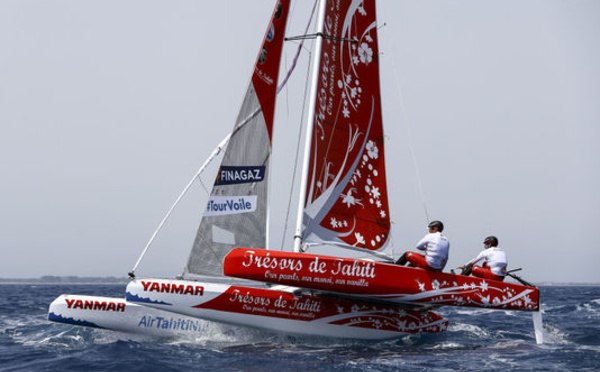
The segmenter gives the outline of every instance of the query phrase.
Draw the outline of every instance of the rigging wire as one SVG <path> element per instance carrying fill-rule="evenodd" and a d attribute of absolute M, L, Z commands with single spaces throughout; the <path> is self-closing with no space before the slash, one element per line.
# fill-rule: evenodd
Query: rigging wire
<path fill-rule="evenodd" d="M 287 82 L 295 68 L 301 51 L 304 43 L 304 39 L 303 38 L 299 45 L 291 66 L 283 80 L 280 84 L 276 92 L 279 93 L 284 86 L 286 86 Z M 304 34 L 306 35 L 311 24 L 316 8 L 317 2 L 316 0 L 311 11 L 311 15 L 309 18 Z M 283 40 L 294 40 L 294 38 L 290 39 L 286 38 Z"/>
<path fill-rule="evenodd" d="M 411 128 L 409 115 L 405 105 L 400 82 L 399 75 L 397 71 L 396 64 L 395 54 L 392 50 L 392 62 L 396 88 L 400 100 L 400 104 L 402 111 L 406 124 L 405 126 L 408 140 L 408 145 L 417 179 L 418 187 L 420 194 L 427 223 L 431 222 L 430 221 L 427 204 L 423 188 L 422 180 L 418 163 L 414 149 L 413 145 Z"/>
<path fill-rule="evenodd" d="M 230 139 L 242 128 L 247 124 L 263 110 L 259 106 L 255 111 L 251 113 L 230 132 L 213 151 L 207 160 L 203 164 L 178 197 L 154 232 L 150 239 L 146 245 L 136 263 L 132 269 L 128 274 L 129 278 L 134 278 L 136 270 L 160 230 L 161 230 L 175 208 L 179 203 L 183 197 L 189 190 L 194 182 L 214 159 L 217 156 L 225 149 L 228 144 Z"/>
<path fill-rule="evenodd" d="M 287 38 L 284 40 L 289 41 L 309 39 L 314 39 L 318 37 L 322 37 L 323 39 L 330 40 L 336 42 L 342 42 L 357 43 L 360 41 L 356 39 L 350 39 L 333 36 L 319 32 L 312 34 L 308 34 L 292 37 Z"/>
<path fill-rule="evenodd" d="M 306 112 L 305 108 L 307 103 L 306 100 L 307 96 L 306 92 L 310 82 L 309 75 L 307 73 L 305 83 L 305 92 L 302 105 L 302 115 L 300 121 L 299 132 L 297 136 L 296 152 L 293 164 L 292 179 L 290 184 L 290 188 L 288 201 L 288 205 L 286 209 L 286 215 L 282 237 L 280 248 L 282 251 L 285 242 L 289 224 L 289 221 L 293 196 L 293 189 L 296 182 L 295 182 L 298 171 L 301 143 L 302 138 L 301 134 L 304 128 L 304 113 Z M 311 66 L 310 63 L 306 66 L 310 70 Z"/>
<path fill-rule="evenodd" d="M 134 278 L 136 270 L 158 233 L 162 228 L 172 213 L 175 208 L 183 197 L 188 191 L 191 187 L 194 182 L 200 175 L 204 170 L 212 161 L 224 148 L 227 144 L 232 134 L 228 134 L 219 144 L 189 182 L 180 194 L 165 216 L 156 229 L 150 239 L 147 243 L 140 256 L 136 262 L 132 269 L 128 274 L 129 278 Z"/>
<path fill-rule="evenodd" d="M 286 209 L 286 217 L 284 223 L 283 233 L 281 239 L 280 250 L 283 250 L 284 245 L 288 229 L 291 207 L 293 191 L 294 187 L 298 168 L 301 144 L 301 133 L 303 132 L 304 124 L 304 115 L 306 111 L 306 102 L 308 86 L 310 81 L 309 77 L 309 73 L 311 66 L 310 62 L 312 59 L 311 55 L 312 55 L 310 48 L 306 49 L 309 56 L 309 62 L 307 65 L 307 70 L 304 91 L 300 123 L 297 139 L 295 158 L 293 164 L 294 164 L 290 186 L 288 205 Z M 318 0 L 315 0 L 308 23 L 306 26 L 304 34 L 306 35 L 312 23 L 313 17 L 317 8 Z M 293 62 L 292 69 L 295 68 L 300 52 L 304 47 L 304 42 L 307 38 L 300 38 L 300 43 L 298 47 L 296 55 Z M 286 83 L 291 73 L 290 71 L 283 80 L 282 84 Z"/>

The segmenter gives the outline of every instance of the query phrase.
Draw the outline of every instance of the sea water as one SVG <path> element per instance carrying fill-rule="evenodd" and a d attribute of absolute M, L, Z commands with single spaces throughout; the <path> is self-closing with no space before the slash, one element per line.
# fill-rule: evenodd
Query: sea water
<path fill-rule="evenodd" d="M 160 340 L 122 334 L 104 330 L 47 322 L 47 308 L 53 299 L 62 293 L 123 297 L 125 285 L 42 285 L 0 284 L 0 371 L 255 371 L 535 371 L 600 371 L 600 286 L 541 286 L 544 344 L 536 345 L 531 313 L 443 307 L 436 312 L 449 319 L 449 329 L 446 333 L 409 335 L 386 341 L 350 341 L 288 336 L 255 330 L 206 322 L 203 332 L 174 339 Z"/>

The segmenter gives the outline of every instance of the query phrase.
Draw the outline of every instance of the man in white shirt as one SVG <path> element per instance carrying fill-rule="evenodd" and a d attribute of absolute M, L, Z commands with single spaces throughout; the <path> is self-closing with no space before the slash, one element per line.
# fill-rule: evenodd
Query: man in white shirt
<path fill-rule="evenodd" d="M 422 239 L 418 242 L 416 248 L 426 253 L 424 255 L 414 252 L 405 252 L 402 256 L 395 264 L 404 265 L 408 262 L 411 266 L 432 271 L 442 271 L 445 266 L 448 259 L 449 249 L 449 241 L 442 233 L 444 226 L 441 221 L 433 221 L 428 225 L 429 233 Z"/>
<path fill-rule="evenodd" d="M 508 262 L 506 254 L 498 245 L 499 241 L 495 236 L 490 236 L 484 239 L 484 250 L 476 257 L 463 266 L 459 266 L 458 269 L 463 269 L 462 275 L 472 275 L 477 277 L 503 281 L 507 273 L 507 268 Z M 483 266 L 475 266 L 473 265 L 485 259 Z"/>

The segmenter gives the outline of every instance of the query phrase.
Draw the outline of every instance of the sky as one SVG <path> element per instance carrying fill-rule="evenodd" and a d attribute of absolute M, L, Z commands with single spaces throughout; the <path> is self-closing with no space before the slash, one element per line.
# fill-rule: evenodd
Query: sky
<path fill-rule="evenodd" d="M 233 126 L 273 7 L 274 0 L 234 1 L 0 0 L 0 268 L 1 278 L 28 278 L 46 275 L 126 276 L 171 204 L 207 157 Z M 395 254 L 411 249 L 426 232 L 427 220 L 442 219 L 451 245 L 448 269 L 464 263 L 481 251 L 483 238 L 496 234 L 509 257 L 510 268 L 522 268 L 521 276 L 535 283 L 600 283 L 600 243 L 595 239 L 600 207 L 600 2 L 593 0 L 430 0 L 382 0 L 378 2 L 382 94 L 392 234 Z M 278 99 L 273 155 L 271 246 L 291 246 L 290 238 L 282 233 L 291 187 L 291 173 L 298 121 L 295 117 L 303 102 L 291 89 L 304 86 L 308 53 L 303 53 L 294 77 Z M 182 272 L 206 197 L 199 186 L 196 193 L 184 199 L 140 266 L 140 275 L 174 276 Z M 294 4 L 287 35 L 301 35 L 306 23 L 304 17 L 312 2 Z M 297 44 L 286 45 L 283 71 L 290 65 Z"/>

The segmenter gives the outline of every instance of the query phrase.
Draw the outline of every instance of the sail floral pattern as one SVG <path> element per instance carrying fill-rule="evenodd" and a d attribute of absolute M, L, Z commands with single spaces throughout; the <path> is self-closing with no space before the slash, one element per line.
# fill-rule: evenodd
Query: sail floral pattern
<path fill-rule="evenodd" d="M 385 168 L 379 77 L 377 33 L 374 1 L 351 1 L 328 1 L 325 19 L 325 38 L 322 49 L 316 109 L 310 168 L 309 188 L 305 209 L 305 241 L 340 241 L 353 246 L 373 250 L 384 249 L 390 227 Z"/>

